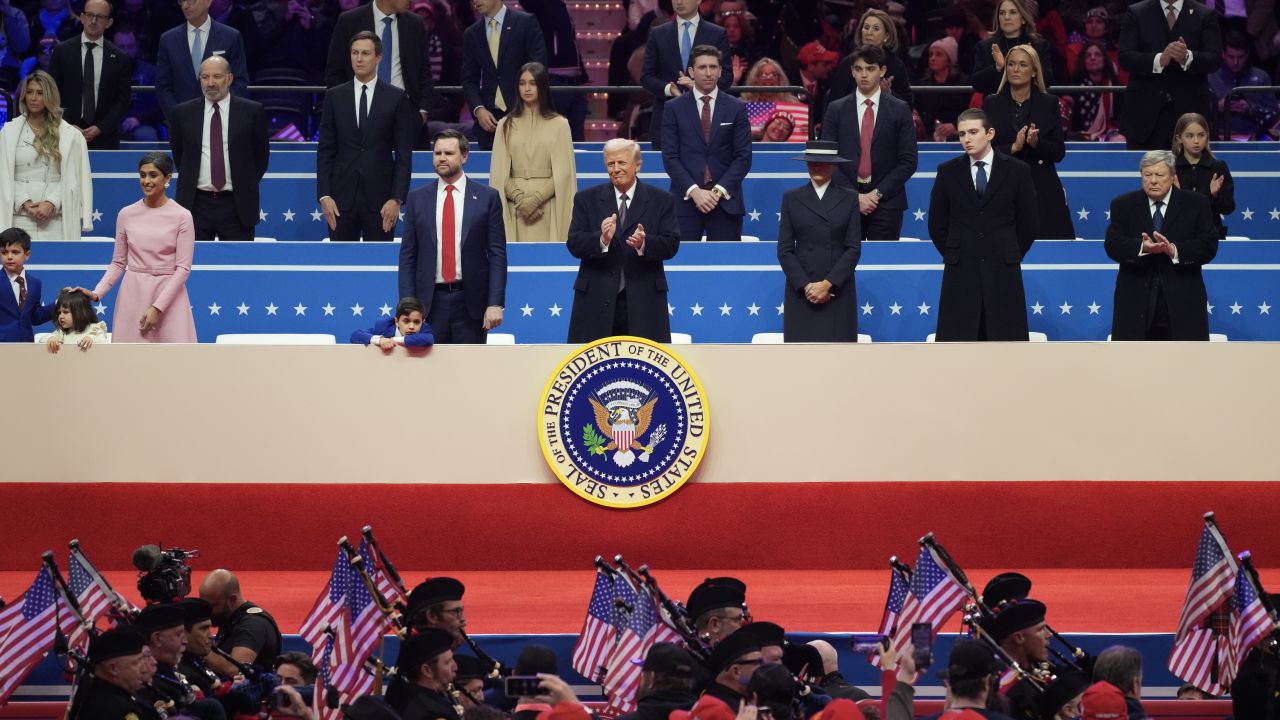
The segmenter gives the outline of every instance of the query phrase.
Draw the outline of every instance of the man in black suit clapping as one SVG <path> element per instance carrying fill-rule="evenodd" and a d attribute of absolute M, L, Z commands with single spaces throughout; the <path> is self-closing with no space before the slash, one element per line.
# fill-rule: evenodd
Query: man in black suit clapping
<path fill-rule="evenodd" d="M 83 26 L 82 34 L 63 41 L 53 49 L 49 71 L 60 89 L 64 108 L 63 119 L 80 130 L 86 139 L 89 149 L 119 149 L 120 126 L 130 106 L 131 80 L 133 69 L 133 60 L 103 36 L 112 23 L 112 7 L 107 0 L 87 0 L 80 15 Z"/>
<path fill-rule="evenodd" d="M 826 111 L 822 127 L 822 139 L 837 142 L 840 156 L 851 160 L 838 166 L 833 181 L 838 185 L 854 189 L 858 192 L 861 217 L 861 240 L 899 240 L 907 203 L 905 184 L 918 167 L 918 150 L 911 108 L 903 101 L 880 88 L 886 69 L 885 49 L 865 44 L 852 53 L 852 72 L 857 91 L 831 103 Z"/>
<path fill-rule="evenodd" d="M 197 240 L 252 241 L 260 215 L 259 185 L 268 165 L 269 135 L 263 106 L 257 102 L 230 95 L 230 89 L 234 80 L 228 61 L 223 56 L 213 55 L 203 61 L 199 78 L 204 97 L 179 103 L 170 117 L 170 145 L 178 172 L 177 202 L 192 213 Z"/>
<path fill-rule="evenodd" d="M 400 207 L 408 196 L 414 138 L 420 124 L 405 92 L 377 79 L 377 68 L 382 56 L 381 40 L 370 31 L 360 31 L 349 43 L 354 79 L 326 91 L 317 150 L 317 187 L 320 205 L 334 241 L 376 240 L 388 242 L 398 221 Z"/>
<path fill-rule="evenodd" d="M 1029 168 L 1024 163 L 991 147 L 995 133 L 984 111 L 969 108 L 958 117 L 958 133 L 965 155 L 940 164 L 932 191 L 928 220 L 930 236 L 944 260 L 936 339 L 940 341 L 1028 340 L 1028 326 L 1020 263 L 1034 241 L 1038 230 L 1037 202 Z"/>
<path fill-rule="evenodd" d="M 1140 162 L 1143 189 L 1121 195 L 1112 201 L 1104 244 L 1107 254 L 1120 264 L 1115 286 L 1112 340 L 1209 340 L 1207 294 L 1200 268 L 1215 257 L 1219 238 L 1208 196 L 1175 188 L 1175 155 L 1166 149 L 1146 152 Z"/>

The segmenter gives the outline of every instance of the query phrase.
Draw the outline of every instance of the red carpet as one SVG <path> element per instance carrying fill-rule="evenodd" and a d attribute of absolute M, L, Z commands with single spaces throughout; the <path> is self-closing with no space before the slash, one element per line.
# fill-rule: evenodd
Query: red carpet
<path fill-rule="evenodd" d="M 1083 570 L 1022 569 L 1035 580 L 1035 595 L 1049 604 L 1051 622 L 1059 631 L 1113 633 L 1174 631 L 1189 578 L 1189 569 Z M 888 571 L 780 571 L 752 570 L 739 573 L 749 586 L 749 603 L 755 618 L 772 620 L 797 631 L 871 631 L 879 622 L 887 589 Z M 578 633 L 593 579 L 590 569 L 572 571 L 507 572 L 461 571 L 454 573 L 467 584 L 468 630 L 478 634 Z M 286 633 L 295 632 L 327 579 L 327 572 L 250 571 L 239 573 L 246 595 L 273 613 Z M 701 571 L 656 571 L 665 590 L 682 599 L 708 573 Z M 33 579 L 33 571 L 0 572 L 0 592 L 8 599 L 22 591 Z M 132 572 L 107 572 L 108 582 L 138 603 Z M 981 585 L 996 570 L 969 569 L 971 579 Z M 405 578 L 413 583 L 428 575 L 426 571 L 405 571 Z M 196 582 L 213 566 L 197 561 Z M 1280 569 L 1261 570 L 1263 579 L 1280 577 Z"/>

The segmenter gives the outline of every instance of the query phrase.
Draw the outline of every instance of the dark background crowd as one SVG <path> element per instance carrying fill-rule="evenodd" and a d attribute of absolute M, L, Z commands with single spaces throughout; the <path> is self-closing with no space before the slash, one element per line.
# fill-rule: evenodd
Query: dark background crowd
<path fill-rule="evenodd" d="M 910 87 L 982 85 L 974 73 L 990 63 L 983 40 L 1001 33 L 995 0 L 921 0 L 908 3 L 880 0 L 700 0 L 699 15 L 727 29 L 734 83 L 805 87 L 806 93 L 757 94 L 747 100 L 806 103 L 815 121 L 828 97 L 848 91 L 846 56 L 862 41 L 880 42 L 890 54 L 889 71 L 896 92 L 913 106 L 919 140 L 950 140 L 956 114 L 981 103 L 981 96 L 963 93 L 910 92 Z M 550 68 L 579 68 L 564 84 L 639 85 L 649 31 L 675 17 L 670 0 L 624 0 L 621 4 L 526 0 L 513 6 L 535 15 L 541 27 Z M 241 33 L 251 85 L 325 85 L 331 38 L 340 14 L 361 4 L 355 0 L 211 0 L 209 16 Z M 1230 135 L 1236 139 L 1272 139 L 1280 135 L 1280 107 L 1274 94 L 1252 94 L 1227 100 L 1228 91 L 1243 85 L 1271 85 L 1280 59 L 1280 4 L 1264 0 L 1217 0 L 1208 4 L 1220 17 L 1221 67 L 1208 77 L 1221 111 L 1230 103 Z M 1017 3 L 1034 21 L 1034 29 L 1022 28 L 1023 37 L 1040 48 L 1051 85 L 1123 85 L 1127 78 L 1118 61 L 1118 40 L 1127 3 L 1115 0 L 1029 0 Z M 55 44 L 81 33 L 84 10 L 78 0 L 0 0 L 0 87 L 12 94 L 20 79 L 36 68 L 48 68 Z M 154 85 L 159 37 L 185 20 L 178 0 L 117 0 L 105 36 L 134 61 L 133 86 Z M 433 86 L 455 86 L 460 83 L 463 31 L 480 16 L 466 0 L 396 0 L 423 23 Z M 624 136 L 647 140 L 649 94 L 613 93 L 590 104 L 590 137 L 583 136 L 583 117 L 575 118 L 574 140 Z M 1069 140 L 1117 139 L 1121 98 L 1103 93 L 1062 94 L 1061 109 Z M 273 133 L 293 124 L 300 132 L 285 139 L 312 139 L 318 127 L 319 94 L 257 92 L 254 97 L 268 107 Z M 149 93 L 137 93 L 121 139 L 148 140 L 164 138 L 164 119 Z M 468 129 L 473 121 L 460 94 L 436 93 L 431 120 Z M 813 123 L 788 115 L 786 123 L 779 121 L 767 139 L 801 140 Z M 757 140 L 770 116 L 752 122 Z M 867 36 L 868 10 L 876 25 Z"/>

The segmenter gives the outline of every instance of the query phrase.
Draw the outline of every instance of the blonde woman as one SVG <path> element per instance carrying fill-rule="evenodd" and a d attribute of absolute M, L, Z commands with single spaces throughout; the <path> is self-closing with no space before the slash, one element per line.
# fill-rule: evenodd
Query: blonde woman
<path fill-rule="evenodd" d="M 0 128 L 0 224 L 7 227 L 18 227 L 29 233 L 33 240 L 79 240 L 82 232 L 92 230 L 92 189 L 86 142 L 80 132 L 62 119 L 61 100 L 56 84 L 50 75 L 42 70 L 35 70 L 21 84 L 18 107 L 21 114 Z"/>
<path fill-rule="evenodd" d="M 772 58 L 764 57 L 754 63 L 747 72 L 746 79 L 742 84 L 748 86 L 779 86 L 790 84 L 786 74 L 780 63 Z M 742 93 L 741 100 L 748 102 L 776 102 L 798 103 L 799 101 L 794 94 L 781 92 L 773 93 L 758 92 L 754 93 Z"/>
<path fill-rule="evenodd" d="M 496 128 L 491 167 L 490 184 L 503 198 L 507 242 L 564 242 L 567 236 L 576 186 L 576 171 L 570 130 L 567 120 L 555 111 L 552 103 L 548 71 L 541 63 L 531 62 L 521 68 L 517 85 L 520 101 Z"/>

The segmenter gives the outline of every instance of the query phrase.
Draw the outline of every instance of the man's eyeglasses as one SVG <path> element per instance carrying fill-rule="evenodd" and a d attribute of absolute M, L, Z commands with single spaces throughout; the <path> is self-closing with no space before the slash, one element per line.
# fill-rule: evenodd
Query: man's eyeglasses
<path fill-rule="evenodd" d="M 82 12 L 81 17 L 85 20 L 91 22 L 105 22 L 111 19 L 111 16 L 87 12 Z"/>
<path fill-rule="evenodd" d="M 440 610 L 440 614 L 453 614 L 455 617 L 460 618 L 465 615 L 465 610 L 463 606 L 458 606 L 460 607 L 450 609 Z"/>
<path fill-rule="evenodd" d="M 198 0 L 176 0 L 180 6 L 186 6 L 195 4 Z"/>

